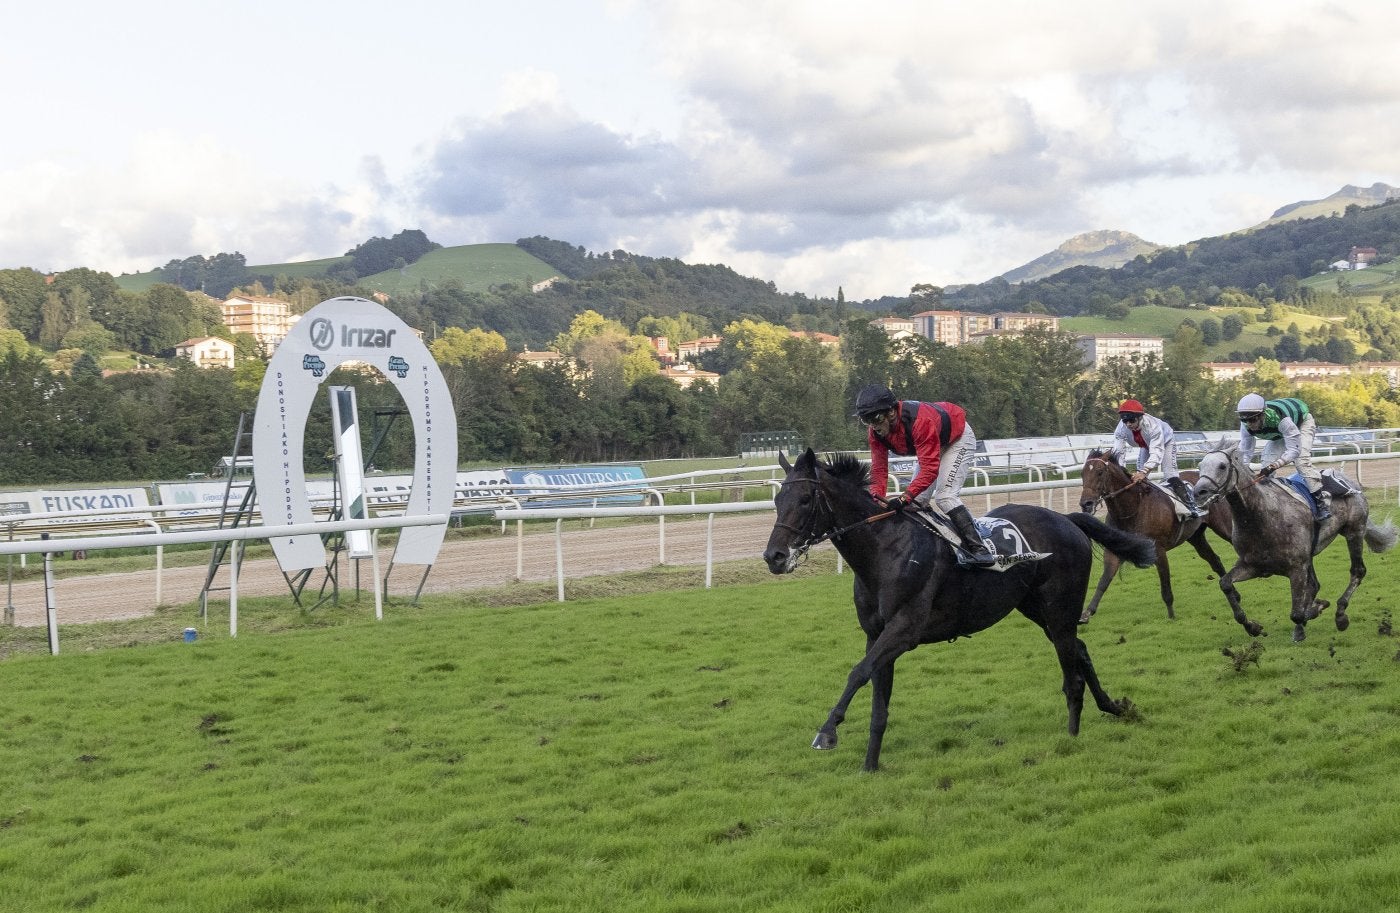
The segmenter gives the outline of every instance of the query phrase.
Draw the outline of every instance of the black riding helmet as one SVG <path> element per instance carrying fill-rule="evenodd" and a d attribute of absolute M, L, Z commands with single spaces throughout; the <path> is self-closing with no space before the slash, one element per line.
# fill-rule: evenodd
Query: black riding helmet
<path fill-rule="evenodd" d="M 869 416 L 881 414 L 897 407 L 898 401 L 889 388 L 881 384 L 868 384 L 860 390 L 855 403 L 855 416 L 863 419 Z"/>

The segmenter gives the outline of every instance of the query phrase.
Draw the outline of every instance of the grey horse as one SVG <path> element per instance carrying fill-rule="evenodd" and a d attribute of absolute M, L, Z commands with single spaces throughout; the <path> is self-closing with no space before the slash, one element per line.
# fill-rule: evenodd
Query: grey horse
<path fill-rule="evenodd" d="M 1320 586 L 1311 560 L 1339 535 L 1346 540 L 1350 557 L 1350 583 L 1337 601 L 1335 622 L 1340 632 L 1350 624 L 1346 610 L 1352 595 L 1367 572 L 1363 559 L 1363 542 L 1375 553 L 1385 552 L 1395 545 L 1400 532 L 1388 518 L 1380 527 L 1370 523 L 1368 499 L 1358 490 L 1348 495 L 1334 495 L 1330 519 L 1315 525 L 1310 507 L 1290 494 L 1285 483 L 1268 476 L 1255 476 L 1234 443 L 1221 441 L 1199 463 L 1199 478 L 1194 487 L 1198 503 L 1204 507 L 1223 497 L 1228 501 L 1233 517 L 1233 543 L 1239 561 L 1218 580 L 1236 619 L 1252 637 L 1263 633 L 1261 626 L 1243 613 L 1235 583 L 1253 578 L 1280 575 L 1289 577 L 1292 602 L 1290 617 L 1294 624 L 1293 641 L 1303 641 L 1306 623 L 1330 605 L 1317 597 Z"/>

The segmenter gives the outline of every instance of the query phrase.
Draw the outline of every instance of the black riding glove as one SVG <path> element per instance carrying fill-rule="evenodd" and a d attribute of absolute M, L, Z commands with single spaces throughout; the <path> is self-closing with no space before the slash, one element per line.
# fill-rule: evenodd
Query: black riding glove
<path fill-rule="evenodd" d="M 902 512 L 909 507 L 911 502 L 905 494 L 898 494 L 886 500 L 887 506 L 892 510 L 898 512 Z"/>

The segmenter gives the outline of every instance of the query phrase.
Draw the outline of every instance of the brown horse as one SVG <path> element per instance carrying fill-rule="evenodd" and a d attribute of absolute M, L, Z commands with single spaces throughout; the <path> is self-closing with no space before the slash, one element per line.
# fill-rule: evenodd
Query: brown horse
<path fill-rule="evenodd" d="M 1161 595 L 1169 618 L 1174 618 L 1173 597 L 1167 551 L 1188 541 L 1219 577 L 1227 570 L 1205 537 L 1206 530 L 1210 529 L 1228 542 L 1232 540 L 1232 518 L 1227 504 L 1222 500 L 1211 505 L 1206 517 L 1179 518 L 1172 498 L 1157 486 L 1145 481 L 1136 484 L 1110 451 L 1092 450 L 1080 472 L 1083 484 L 1079 503 L 1083 512 L 1092 513 L 1099 502 L 1106 504 L 1109 523 L 1113 526 L 1143 535 L 1153 540 L 1157 547 L 1156 566 L 1159 577 Z M 1103 555 L 1104 570 L 1091 600 L 1081 616 L 1081 623 L 1087 622 L 1095 613 L 1102 597 L 1122 564 L 1116 555 L 1107 551 Z M 1196 480 L 1195 470 L 1181 473 L 1182 480 L 1188 484 Z"/>

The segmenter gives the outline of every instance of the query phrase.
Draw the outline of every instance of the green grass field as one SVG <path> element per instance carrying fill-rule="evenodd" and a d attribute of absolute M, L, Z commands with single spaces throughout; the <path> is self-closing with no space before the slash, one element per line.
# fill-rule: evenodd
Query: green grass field
<path fill-rule="evenodd" d="M 1230 660 L 1247 645 L 1202 561 L 1176 552 L 1177 621 L 1166 621 L 1152 570 L 1126 572 L 1083 634 L 1108 692 L 1132 699 L 1138 712 L 1121 720 L 1087 709 L 1080 737 L 1068 737 L 1057 662 L 1045 637 L 1019 615 L 967 641 L 924 647 L 901 660 L 881 773 L 861 773 L 869 694 L 858 696 L 833 753 L 807 747 L 863 647 L 850 602 L 851 575 L 833 575 L 829 550 L 789 578 L 771 578 L 758 560 L 725 567 L 721 589 L 674 589 L 689 570 L 635 575 L 628 594 L 549 603 L 548 587 L 390 605 L 378 623 L 366 603 L 301 613 L 280 599 L 241 600 L 238 640 L 208 630 L 196 644 L 177 642 L 190 607 L 142 621 L 64 629 L 63 655 L 16 655 L 0 665 L 0 911 L 128 911 L 847 911 L 1383 911 L 1400 905 L 1400 807 L 1394 787 L 1400 746 L 1400 641 L 1391 630 L 1396 555 L 1367 555 L 1372 571 L 1352 605 L 1352 628 L 1341 635 L 1322 617 L 1303 644 L 1291 644 L 1283 581 L 1242 583 L 1247 608 L 1268 630 L 1254 662 Z M 1326 597 L 1345 584 L 1345 551 L 1332 547 L 1318 565 Z M 167 642 L 112 649 L 143 626 L 164 625 Z"/>

